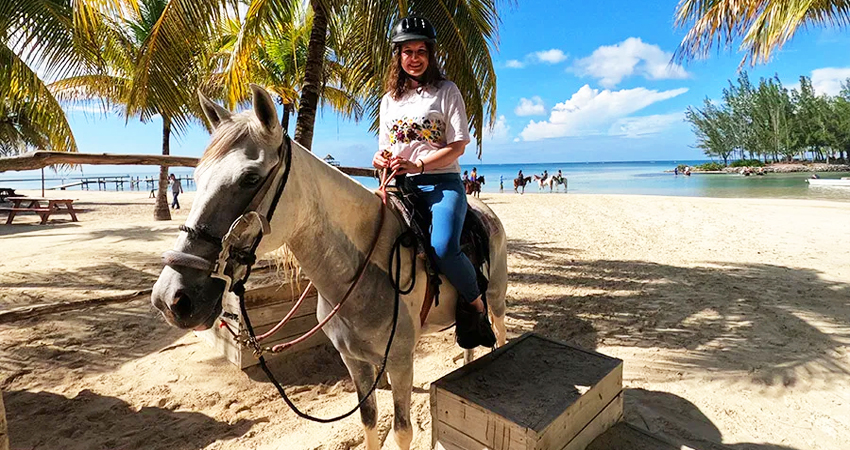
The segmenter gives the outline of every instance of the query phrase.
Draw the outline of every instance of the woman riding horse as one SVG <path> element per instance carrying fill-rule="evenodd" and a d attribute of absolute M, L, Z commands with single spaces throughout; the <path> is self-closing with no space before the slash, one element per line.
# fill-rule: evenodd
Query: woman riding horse
<path fill-rule="evenodd" d="M 431 245 L 436 253 L 438 268 L 458 291 L 461 301 L 457 319 L 456 336 L 458 345 L 469 350 L 478 346 L 492 347 L 496 342 L 478 284 L 475 269 L 460 247 L 460 237 L 467 211 L 467 203 L 458 160 L 470 140 L 464 100 L 456 85 L 444 77 L 435 56 L 436 33 L 430 22 L 424 18 L 412 16 L 401 20 L 393 30 L 391 41 L 394 47 L 394 58 L 388 69 L 385 87 L 386 91 L 380 106 L 379 150 L 374 154 L 373 165 L 377 168 L 389 168 L 401 176 L 406 176 L 415 189 L 415 200 L 431 211 Z M 475 181 L 477 173 L 474 169 L 470 181 Z M 389 158 L 385 158 L 386 150 L 393 155 Z"/>

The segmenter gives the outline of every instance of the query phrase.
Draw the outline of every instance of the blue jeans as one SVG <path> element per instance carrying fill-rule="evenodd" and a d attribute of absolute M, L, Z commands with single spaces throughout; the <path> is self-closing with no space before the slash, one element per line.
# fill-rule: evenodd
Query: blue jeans
<path fill-rule="evenodd" d="M 458 174 L 425 174 L 407 178 L 414 186 L 418 205 L 429 210 L 432 218 L 430 227 L 431 243 L 436 255 L 439 270 L 457 290 L 461 301 L 469 303 L 479 297 L 480 293 L 473 265 L 460 248 L 460 237 L 467 210 L 467 201 L 464 187 Z"/>
<path fill-rule="evenodd" d="M 178 199 L 179 192 L 173 192 L 173 200 L 171 206 L 171 207 L 175 209 L 179 209 L 180 207 Z"/>

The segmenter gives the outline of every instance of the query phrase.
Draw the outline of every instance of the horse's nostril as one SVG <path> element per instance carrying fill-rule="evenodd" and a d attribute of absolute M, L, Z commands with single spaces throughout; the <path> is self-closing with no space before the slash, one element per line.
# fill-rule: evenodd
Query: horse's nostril
<path fill-rule="evenodd" d="M 170 309 L 176 317 L 187 317 L 191 315 L 192 309 L 192 303 L 190 298 L 182 291 L 177 291 L 174 296 L 173 300 L 170 306 Z"/>

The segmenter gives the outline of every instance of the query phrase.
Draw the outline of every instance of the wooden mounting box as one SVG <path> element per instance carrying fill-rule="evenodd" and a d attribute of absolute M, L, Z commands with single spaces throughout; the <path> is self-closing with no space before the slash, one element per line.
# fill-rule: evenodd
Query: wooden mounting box
<path fill-rule="evenodd" d="M 551 340 L 528 332 L 497 350 L 445 376 L 432 384 L 430 394 L 432 421 L 432 449 L 445 450 L 582 450 L 600 434 L 622 419 L 623 406 L 622 383 L 622 360 Z"/>
<path fill-rule="evenodd" d="M 246 308 L 255 333 L 259 335 L 269 330 L 286 316 L 300 296 L 308 281 L 303 277 L 293 280 L 285 275 L 279 276 L 273 272 L 261 270 L 252 274 L 246 287 Z M 243 369 L 260 363 L 254 356 L 252 350 L 237 343 L 227 330 L 216 325 L 212 329 L 195 333 L 233 363 Z M 311 329 L 317 324 L 316 314 L 317 296 L 315 289 L 311 288 L 311 292 L 289 323 L 275 335 L 262 342 L 263 347 L 269 347 L 295 339 Z M 236 320 L 222 317 L 235 332 L 240 332 L 244 327 L 240 311 L 238 297 L 231 293 L 227 293 L 222 301 L 223 311 L 240 317 Z M 280 354 L 264 353 L 265 359 L 279 357 L 329 342 L 324 333 L 320 331 L 306 341 L 291 348 Z"/>
<path fill-rule="evenodd" d="M 7 424 L 6 415 L 3 402 L 3 396 L 1 391 L 0 394 L 0 450 L 9 450 L 9 442 L 7 428 Z"/>

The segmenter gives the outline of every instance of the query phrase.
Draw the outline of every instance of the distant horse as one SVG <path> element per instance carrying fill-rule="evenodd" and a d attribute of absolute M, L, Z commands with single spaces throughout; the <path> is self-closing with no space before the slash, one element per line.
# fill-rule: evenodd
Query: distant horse
<path fill-rule="evenodd" d="M 251 246 L 260 229 L 267 230 L 255 253 L 261 255 L 287 244 L 305 274 L 318 290 L 317 318 L 323 321 L 350 291 L 346 301 L 322 329 L 339 352 L 352 378 L 358 397 L 364 400 L 360 409 L 367 450 L 377 450 L 381 445 L 377 423 L 378 414 L 375 395 L 370 392 L 393 329 L 396 291 L 388 275 L 390 271 L 388 254 L 404 228 L 376 194 L 296 143 L 285 140 L 273 100 L 263 88 L 251 84 L 254 110 L 235 115 L 200 95 L 201 106 L 214 132 L 196 170 L 197 189 L 194 203 L 173 249 L 162 256 L 166 264 L 152 290 L 151 301 L 170 324 L 183 328 L 201 330 L 213 327 L 221 311 L 227 274 L 246 273 L 245 259 L 233 256 Z M 401 450 L 409 450 L 413 434 L 410 418 L 414 349 L 421 335 L 441 330 L 454 324 L 457 292 L 443 276 L 439 306 L 432 307 L 423 326 L 419 316 L 428 283 L 419 281 L 410 292 L 399 297 L 397 326 L 385 366 L 391 382 L 395 415 L 393 424 L 395 441 Z M 492 226 L 489 239 L 489 284 L 486 295 L 499 345 L 505 344 L 505 297 L 507 286 L 506 233 L 498 217 L 481 201 L 469 198 L 469 208 L 483 214 Z M 426 281 L 425 263 L 410 253 L 417 249 L 400 246 L 401 286 L 408 286 L 410 278 Z M 277 211 L 267 224 L 263 216 L 270 207 Z M 255 230 L 247 237 L 227 230 Z"/>
<path fill-rule="evenodd" d="M 538 183 L 538 190 L 543 190 L 548 185 L 550 189 L 551 192 L 552 190 L 552 177 L 550 176 L 544 177 L 534 174 L 533 177 L 534 177 L 534 181 Z"/>
<path fill-rule="evenodd" d="M 559 185 L 563 185 L 566 193 L 567 189 L 567 181 L 566 177 L 554 175 L 550 177 L 549 186 L 550 184 L 550 191 L 552 191 L 553 185 L 557 193 Z"/>
<path fill-rule="evenodd" d="M 514 189 L 515 193 L 519 193 L 517 188 L 522 187 L 522 191 L 523 195 L 524 193 L 525 186 L 531 182 L 531 177 L 529 176 L 527 177 L 518 177 L 514 179 Z"/>
<path fill-rule="evenodd" d="M 480 197 L 481 186 L 485 184 L 485 178 L 482 174 L 482 176 L 478 176 L 476 180 L 469 179 L 464 182 L 466 193 L 468 195 L 472 195 L 475 197 Z"/>

